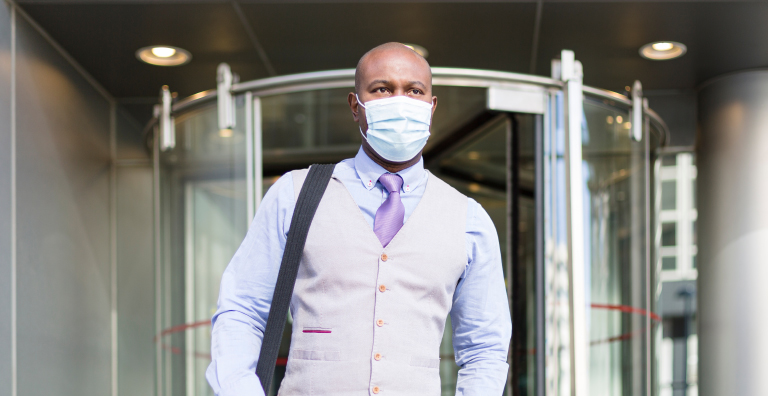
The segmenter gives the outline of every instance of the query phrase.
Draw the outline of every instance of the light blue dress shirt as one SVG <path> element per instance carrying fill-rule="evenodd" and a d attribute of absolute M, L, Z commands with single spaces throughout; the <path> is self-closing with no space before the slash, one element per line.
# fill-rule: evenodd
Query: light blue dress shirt
<path fill-rule="evenodd" d="M 263 335 L 295 205 L 295 199 L 292 176 L 289 172 L 278 180 L 267 192 L 243 241 L 222 276 L 217 312 L 212 319 L 212 360 L 205 375 L 215 393 L 221 396 L 263 396 L 264 392 L 255 373 Z M 467 265 L 455 292 L 451 312 L 455 358 L 460 367 L 456 395 L 476 396 L 501 395 L 507 378 L 507 356 L 512 328 L 502 269 L 502 263 L 497 232 L 488 214 L 477 202 L 470 198 L 467 207 L 466 240 Z M 336 165 L 333 175 L 345 185 L 372 229 L 376 211 L 389 194 L 377 180 L 386 170 L 369 158 L 361 148 L 355 158 L 345 160 Z M 404 181 L 401 192 L 406 222 L 423 195 L 428 177 L 422 161 L 398 173 Z"/>

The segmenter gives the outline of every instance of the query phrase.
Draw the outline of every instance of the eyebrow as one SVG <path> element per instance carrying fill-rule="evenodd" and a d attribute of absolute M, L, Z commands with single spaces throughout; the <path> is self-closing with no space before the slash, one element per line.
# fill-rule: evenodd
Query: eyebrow
<path fill-rule="evenodd" d="M 376 84 L 380 84 L 391 85 L 391 81 L 388 80 L 378 79 L 373 81 L 367 86 L 370 88 Z M 426 90 L 426 85 L 423 83 L 419 81 L 409 81 L 410 86 L 411 85 L 416 85 Z"/>
<path fill-rule="evenodd" d="M 410 81 L 409 83 L 412 85 L 417 85 L 421 87 L 426 90 L 426 85 L 419 81 Z"/>
<path fill-rule="evenodd" d="M 368 88 L 370 88 L 375 85 L 378 84 L 391 85 L 391 81 L 387 80 L 378 79 L 373 81 L 368 85 Z"/>

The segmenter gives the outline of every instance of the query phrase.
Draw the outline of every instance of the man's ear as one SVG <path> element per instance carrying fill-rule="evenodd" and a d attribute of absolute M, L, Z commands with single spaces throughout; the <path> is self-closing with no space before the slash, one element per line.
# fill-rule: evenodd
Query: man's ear
<path fill-rule="evenodd" d="M 437 107 L 438 99 L 436 96 L 433 96 L 432 99 L 432 110 L 431 108 L 432 115 L 433 117 L 436 107 Z"/>
<path fill-rule="evenodd" d="M 359 104 L 357 100 L 356 95 L 352 92 L 351 91 L 348 95 L 348 103 L 352 113 L 355 122 L 359 122 Z"/>

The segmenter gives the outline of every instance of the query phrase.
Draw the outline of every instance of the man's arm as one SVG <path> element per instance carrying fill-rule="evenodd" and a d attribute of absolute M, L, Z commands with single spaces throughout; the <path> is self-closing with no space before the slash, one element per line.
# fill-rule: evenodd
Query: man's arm
<path fill-rule="evenodd" d="M 454 295 L 453 307 L 451 313 L 454 349 L 457 364 L 460 368 L 457 381 L 457 396 L 482 396 L 503 394 L 508 369 L 507 358 L 512 328 L 511 317 L 505 288 L 499 242 L 495 227 L 487 213 L 476 201 L 469 199 L 467 222 L 467 245 L 468 265 Z"/>
<path fill-rule="evenodd" d="M 268 315 L 295 203 L 292 176 L 288 173 L 279 179 L 267 192 L 242 243 L 227 267 L 222 277 L 217 310 L 212 320 L 212 338 L 211 353 L 212 361 L 206 372 L 206 377 L 215 394 L 222 396 L 236 396 L 240 395 L 259 396 L 265 393 L 255 372 Z"/>

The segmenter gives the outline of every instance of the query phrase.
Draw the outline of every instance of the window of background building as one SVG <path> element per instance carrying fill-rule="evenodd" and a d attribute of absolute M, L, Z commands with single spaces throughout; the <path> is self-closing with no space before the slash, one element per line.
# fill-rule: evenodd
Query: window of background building
<path fill-rule="evenodd" d="M 662 257 L 662 270 L 675 270 L 676 268 L 676 257 L 674 256 L 670 256 L 666 257 Z"/>
<path fill-rule="evenodd" d="M 677 191 L 676 190 L 676 180 L 667 180 L 662 182 L 662 189 L 661 210 L 675 210 L 676 208 Z"/>
<path fill-rule="evenodd" d="M 674 247 L 676 244 L 676 229 L 677 224 L 674 222 L 667 223 L 663 223 L 661 229 L 662 229 L 661 240 L 661 245 L 664 247 Z"/>
<path fill-rule="evenodd" d="M 695 187 L 696 189 L 696 169 L 694 156 L 691 152 L 665 154 L 660 157 L 659 178 L 660 183 L 659 212 L 658 236 L 660 236 L 659 261 L 662 273 L 662 281 L 671 280 L 696 280 L 695 259 L 697 251 L 695 230 L 697 217 Z"/>

